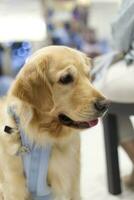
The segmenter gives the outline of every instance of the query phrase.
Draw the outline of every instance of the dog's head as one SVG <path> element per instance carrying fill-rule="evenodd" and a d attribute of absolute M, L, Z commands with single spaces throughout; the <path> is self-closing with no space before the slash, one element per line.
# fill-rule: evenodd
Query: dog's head
<path fill-rule="evenodd" d="M 32 56 L 24 67 L 19 74 L 12 90 L 12 94 L 18 97 L 22 100 L 32 105 L 38 112 L 43 113 L 48 113 L 51 118 L 56 120 L 60 125 L 64 125 L 73 128 L 78 128 L 82 129 L 91 127 L 97 124 L 97 119 L 105 113 L 108 107 L 109 102 L 92 86 L 90 79 L 90 70 L 92 66 L 91 60 L 84 54 L 76 50 L 67 47 L 61 46 L 50 46 L 40 50 Z"/>

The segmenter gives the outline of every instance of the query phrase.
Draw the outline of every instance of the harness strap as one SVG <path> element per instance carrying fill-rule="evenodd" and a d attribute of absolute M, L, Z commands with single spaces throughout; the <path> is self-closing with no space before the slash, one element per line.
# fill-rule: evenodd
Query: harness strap
<path fill-rule="evenodd" d="M 24 132 L 24 131 L 20 126 L 20 120 L 19 118 L 11 107 L 8 108 L 8 113 L 13 117 L 19 130 L 21 138 L 22 145 L 26 146 L 30 150 L 29 153 L 26 153 L 21 155 L 23 160 L 24 170 L 26 177 L 27 181 L 27 185 L 29 189 L 30 192 L 32 193 L 33 199 L 42 200 L 47 200 L 50 199 L 45 197 L 47 196 L 51 196 L 51 189 L 47 184 L 47 178 L 48 166 L 51 150 L 51 145 L 49 144 L 45 145 L 42 147 L 38 146 L 34 143 L 30 141 L 28 137 Z"/>

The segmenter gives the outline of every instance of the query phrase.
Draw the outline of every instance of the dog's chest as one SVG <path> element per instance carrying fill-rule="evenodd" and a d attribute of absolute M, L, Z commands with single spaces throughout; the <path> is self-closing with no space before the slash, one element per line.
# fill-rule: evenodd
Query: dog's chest
<path fill-rule="evenodd" d="M 27 147 L 28 147 L 30 151 L 22 156 L 24 168 L 25 176 L 26 174 L 27 185 L 29 189 L 29 190 L 32 194 L 34 200 L 49 200 L 49 198 L 51 194 L 51 189 L 47 184 L 47 176 L 49 159 L 51 151 L 51 146 L 49 145 L 47 145 L 43 147 L 39 147 L 34 144 L 31 143 L 25 134 L 24 134 L 23 131 L 20 132 L 21 136 L 22 144 Z"/>

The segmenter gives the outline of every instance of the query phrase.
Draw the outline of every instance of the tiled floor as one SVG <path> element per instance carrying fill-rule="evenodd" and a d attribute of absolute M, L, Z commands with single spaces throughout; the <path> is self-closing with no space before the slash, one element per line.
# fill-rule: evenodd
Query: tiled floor
<path fill-rule="evenodd" d="M 101 122 L 99 125 L 91 129 L 85 131 L 81 134 L 82 144 L 82 194 L 83 200 L 123 200 L 130 200 L 134 199 L 134 193 L 125 189 L 123 189 L 123 191 L 122 195 L 116 196 L 110 195 L 107 191 L 106 174 L 105 161 L 105 157 L 103 139 L 102 124 L 101 126 Z M 121 171 L 122 175 L 127 174 L 131 171 L 132 166 L 129 160 L 126 155 L 122 150 L 123 149 L 119 149 L 120 153 L 120 161 Z"/>

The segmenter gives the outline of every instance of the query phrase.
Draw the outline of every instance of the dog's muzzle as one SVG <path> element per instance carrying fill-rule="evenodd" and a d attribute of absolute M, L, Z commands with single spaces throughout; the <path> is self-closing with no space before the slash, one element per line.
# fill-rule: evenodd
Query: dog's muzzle
<path fill-rule="evenodd" d="M 96 125 L 97 125 L 98 121 L 98 119 L 94 119 L 89 121 L 75 121 L 70 118 L 64 114 L 60 114 L 59 117 L 58 115 L 60 123 L 66 126 L 73 127 L 71 128 L 83 129 L 90 128 Z"/>

